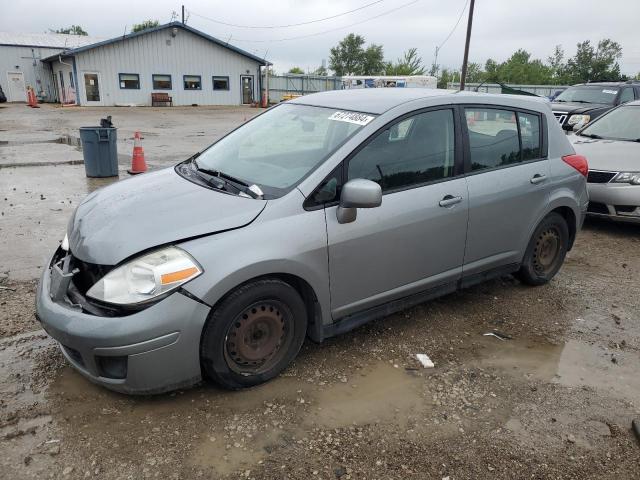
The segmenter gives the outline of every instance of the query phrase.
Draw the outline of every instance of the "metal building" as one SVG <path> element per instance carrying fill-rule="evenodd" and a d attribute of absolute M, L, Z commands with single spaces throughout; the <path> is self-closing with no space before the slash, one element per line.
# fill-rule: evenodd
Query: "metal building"
<path fill-rule="evenodd" d="M 9 102 L 26 102 L 26 86 L 32 86 L 40 100 L 54 102 L 59 100 L 58 91 L 49 66 L 40 61 L 67 49 L 75 48 L 104 40 L 101 38 L 82 36 L 50 33 L 28 34 L 0 32 L 0 84 Z M 73 79 L 68 77 L 63 79 L 64 85 L 68 85 Z"/>
<path fill-rule="evenodd" d="M 261 100 L 261 67 L 269 63 L 263 59 L 179 22 L 173 22 L 158 27 L 71 49 L 43 59 L 55 76 L 55 81 L 62 87 L 61 79 L 74 78 L 73 96 L 66 95 L 62 102 L 88 106 L 152 105 L 152 93 L 164 93 L 171 97 L 173 105 L 230 105 L 249 104 Z"/>

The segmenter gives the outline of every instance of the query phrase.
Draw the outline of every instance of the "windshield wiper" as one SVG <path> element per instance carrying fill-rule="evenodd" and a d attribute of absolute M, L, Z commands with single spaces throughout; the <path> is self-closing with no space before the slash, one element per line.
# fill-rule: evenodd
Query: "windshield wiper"
<path fill-rule="evenodd" d="M 601 139 L 604 138 L 596 134 L 580 134 L 578 135 L 594 139 Z"/>
<path fill-rule="evenodd" d="M 261 189 L 256 184 L 251 184 L 251 185 L 244 181 L 214 169 L 209 169 L 204 167 L 200 167 L 197 161 L 194 158 L 193 163 L 197 171 L 208 175 L 217 181 L 211 182 L 216 184 L 211 185 L 222 190 L 221 185 L 231 185 L 239 193 L 243 193 L 248 196 L 255 199 L 261 199 L 264 195 Z"/>

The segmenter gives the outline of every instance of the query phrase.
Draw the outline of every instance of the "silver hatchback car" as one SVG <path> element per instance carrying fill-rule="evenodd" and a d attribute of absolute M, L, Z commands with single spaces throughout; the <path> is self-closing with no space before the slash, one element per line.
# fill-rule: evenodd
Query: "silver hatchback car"
<path fill-rule="evenodd" d="M 262 383 L 278 375 L 296 356 L 306 336 L 318 342 L 377 318 L 495 276 L 513 273 L 530 285 L 545 284 L 557 273 L 582 224 L 587 207 L 587 159 L 576 154 L 545 102 L 530 98 L 416 89 L 367 89 L 312 94 L 271 108 L 178 166 L 123 181 L 92 193 L 79 205 L 68 226 L 67 234 L 42 275 L 37 295 L 37 315 L 47 332 L 58 341 L 67 360 L 89 380 L 126 393 L 152 393 L 183 387 L 207 378 L 234 390 Z"/>

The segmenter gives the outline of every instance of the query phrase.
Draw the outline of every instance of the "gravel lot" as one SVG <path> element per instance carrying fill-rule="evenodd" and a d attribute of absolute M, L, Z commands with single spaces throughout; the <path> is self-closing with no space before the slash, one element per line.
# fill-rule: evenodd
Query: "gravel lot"
<path fill-rule="evenodd" d="M 90 384 L 66 365 L 56 347 L 33 318 L 36 268 L 20 270 L 10 252 L 28 252 L 21 261 L 35 264 L 58 241 L 71 209 L 92 186 L 83 181 L 81 165 L 0 168 L 0 188 L 16 207 L 3 206 L 0 231 L 0 265 L 13 265 L 0 275 L 0 456 L 0 478 L 93 478 L 116 479 L 165 478 L 342 479 L 476 479 L 485 478 L 622 479 L 639 478 L 640 445 L 631 431 L 631 420 L 640 417 L 640 254 L 640 227 L 588 221 L 559 275 L 548 286 L 528 288 L 510 277 L 495 280 L 391 316 L 319 345 L 307 342 L 293 366 L 270 384 L 242 392 L 226 392 L 206 384 L 192 389 L 154 397 L 126 397 Z M 60 119 L 47 123 L 38 116 L 25 120 L 12 106 L 0 120 L 1 135 L 10 135 L 15 116 L 21 116 L 22 129 L 47 124 L 57 135 L 84 121 L 87 109 L 41 109 L 40 115 Z M 195 109 L 201 131 L 223 132 L 244 119 L 247 109 L 208 112 Z M 22 194 L 29 179 L 47 178 L 57 167 L 69 177 L 64 187 Z M 129 114 L 152 121 L 157 109 L 113 109 L 129 125 Z M 422 369 L 414 354 L 427 353 L 435 363 L 434 369 Z M 185 131 L 167 128 L 160 138 L 167 144 Z M 509 341 L 482 335 L 494 330 L 512 337 Z M 178 124 L 181 112 L 163 121 Z M 52 188 L 50 182 L 41 182 L 41 189 Z"/>

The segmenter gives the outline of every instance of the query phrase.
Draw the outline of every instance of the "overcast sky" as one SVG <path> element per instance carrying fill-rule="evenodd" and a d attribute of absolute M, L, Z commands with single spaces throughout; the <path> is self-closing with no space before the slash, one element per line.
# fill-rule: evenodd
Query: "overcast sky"
<path fill-rule="evenodd" d="M 386 59 L 396 59 L 408 47 L 417 47 L 426 65 L 432 64 L 434 50 L 447 36 L 455 24 L 466 0 L 421 0 L 389 14 L 384 13 L 406 4 L 412 0 L 382 0 L 367 8 L 329 20 L 291 28 L 263 29 L 239 28 L 213 23 L 202 16 L 228 23 L 247 25 L 280 25 L 304 22 L 339 14 L 368 4 L 375 0 L 190 0 L 184 5 L 189 13 L 187 24 L 224 40 L 231 38 L 231 43 L 271 60 L 279 73 L 295 66 L 313 70 L 329 57 L 329 49 L 350 32 L 362 34 L 369 43 L 383 44 Z M 476 0 L 470 57 L 471 61 L 484 63 L 490 57 L 502 62 L 517 48 L 524 48 L 538 58 L 547 59 L 556 44 L 562 44 L 569 56 L 575 53 L 576 42 L 589 39 L 596 43 L 600 39 L 610 37 L 623 46 L 622 72 L 634 75 L 640 71 L 640 1 L 634 0 Z M 105 2 L 89 2 L 82 0 L 54 0 L 33 3 L 26 10 L 24 2 L 4 0 L 0 20 L 0 31 L 41 32 L 78 23 L 93 36 L 111 37 L 119 35 L 132 24 L 148 18 L 158 19 L 162 23 L 170 22 L 173 10 L 180 14 L 181 3 L 168 0 L 109 0 Z M 458 67 L 462 59 L 466 22 L 466 12 L 458 27 L 440 52 L 439 63 L 444 66 Z M 316 34 L 329 30 L 335 31 L 289 41 L 272 40 Z"/>

